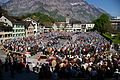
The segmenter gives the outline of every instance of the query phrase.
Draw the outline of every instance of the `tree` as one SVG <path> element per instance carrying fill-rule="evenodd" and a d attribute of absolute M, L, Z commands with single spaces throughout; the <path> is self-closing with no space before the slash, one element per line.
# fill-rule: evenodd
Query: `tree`
<path fill-rule="evenodd" d="M 0 17 L 3 15 L 7 15 L 8 14 L 7 10 L 5 10 L 0 7 Z"/>
<path fill-rule="evenodd" d="M 112 31 L 110 30 L 114 30 L 110 24 L 109 16 L 106 14 L 102 14 L 100 17 L 93 21 L 93 22 L 95 25 L 94 30 L 96 30 L 102 33 Z"/>

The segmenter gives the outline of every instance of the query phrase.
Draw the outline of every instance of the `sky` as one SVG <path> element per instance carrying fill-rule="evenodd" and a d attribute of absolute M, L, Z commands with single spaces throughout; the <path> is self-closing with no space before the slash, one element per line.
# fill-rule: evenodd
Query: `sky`
<path fill-rule="evenodd" d="M 101 8 L 111 15 L 112 16 L 116 17 L 119 16 L 120 16 L 120 0 L 83 0 L 86 1 L 90 4 L 92 4 L 96 6 L 97 7 Z"/>

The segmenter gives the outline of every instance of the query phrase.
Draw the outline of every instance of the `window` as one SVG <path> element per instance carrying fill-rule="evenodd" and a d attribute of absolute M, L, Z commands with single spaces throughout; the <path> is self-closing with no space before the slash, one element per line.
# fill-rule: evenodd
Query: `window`
<path fill-rule="evenodd" d="M 3 19 L 6 21 L 7 21 L 7 19 Z"/>

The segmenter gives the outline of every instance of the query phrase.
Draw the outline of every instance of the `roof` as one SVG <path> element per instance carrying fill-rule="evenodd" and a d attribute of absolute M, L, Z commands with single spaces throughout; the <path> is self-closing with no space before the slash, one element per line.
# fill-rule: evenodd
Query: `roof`
<path fill-rule="evenodd" d="M 39 18 L 32 18 L 34 21 L 39 22 Z"/>
<path fill-rule="evenodd" d="M 60 27 L 60 25 L 64 26 L 64 28 L 67 24 L 64 22 L 56 22 L 56 24 L 55 22 L 56 26 Z"/>
<path fill-rule="evenodd" d="M 70 22 L 70 24 L 81 24 L 83 22 L 79 21 L 73 21 L 75 22 Z"/>
<path fill-rule="evenodd" d="M 85 22 L 87 23 L 83 23 L 86 24 L 95 24 L 91 22 Z"/>
<path fill-rule="evenodd" d="M 32 21 L 24 21 L 21 19 L 17 17 L 12 16 L 4 15 L 6 18 L 15 24 L 21 24 L 25 25 L 25 28 L 28 28 L 31 23 L 34 27 L 34 25 L 30 22 Z"/>
<path fill-rule="evenodd" d="M 0 23 L 0 29 L 9 29 L 7 28 L 11 29 L 13 28 L 5 23 L 1 22 Z"/>
<path fill-rule="evenodd" d="M 27 17 L 28 18 L 22 19 L 25 21 L 29 20 L 37 22 L 39 21 L 39 19 Z"/>
<path fill-rule="evenodd" d="M 17 17 L 5 15 L 2 16 L 4 16 L 9 20 L 14 23 L 23 23 L 25 22 L 21 19 Z"/>
<path fill-rule="evenodd" d="M 52 28 L 52 24 L 53 26 L 52 22 L 50 25 L 50 23 L 48 24 L 42 24 L 46 27 L 44 28 Z"/>
<path fill-rule="evenodd" d="M 31 23 L 34 28 L 34 25 L 30 22 L 32 21 L 24 21 L 25 27 L 27 30 L 29 26 Z"/>

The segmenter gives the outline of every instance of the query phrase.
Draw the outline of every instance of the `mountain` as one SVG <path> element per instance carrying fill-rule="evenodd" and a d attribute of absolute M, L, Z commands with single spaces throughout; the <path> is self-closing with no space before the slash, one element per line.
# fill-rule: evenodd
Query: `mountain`
<path fill-rule="evenodd" d="M 62 16 L 68 16 L 68 14 L 70 18 L 74 18 L 75 20 L 88 21 L 92 20 L 98 17 L 103 13 L 107 13 L 105 11 L 99 8 L 97 8 L 94 6 L 89 4 L 83 0 L 9 0 L 8 2 L 4 3 L 1 5 L 2 7 L 3 8 L 7 10 L 8 10 L 11 15 L 18 16 L 29 13 L 39 12 L 43 14 L 46 14 L 52 17 L 60 20 L 64 20 L 64 17 Z"/>

